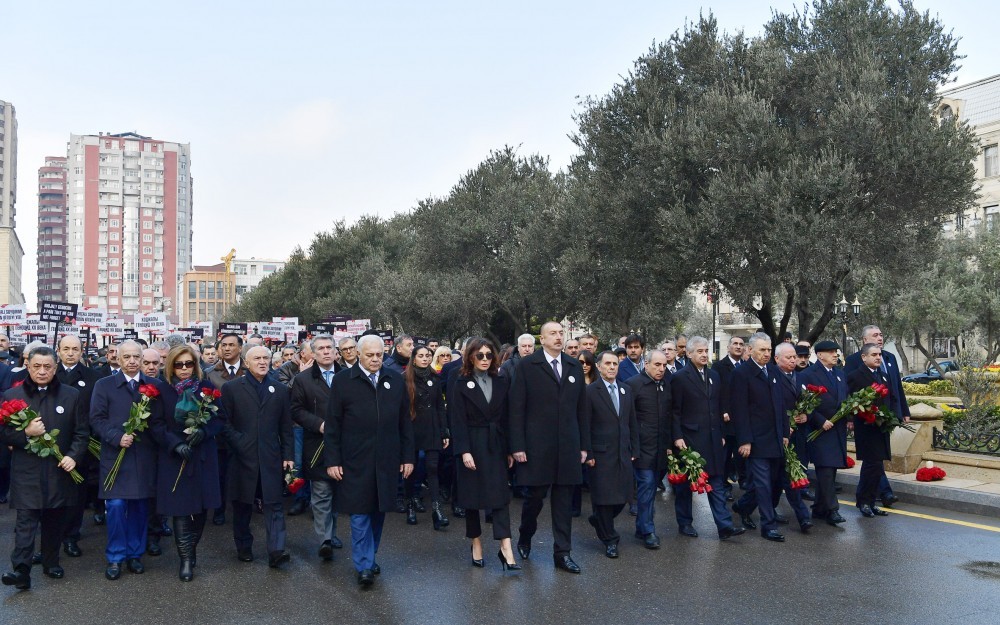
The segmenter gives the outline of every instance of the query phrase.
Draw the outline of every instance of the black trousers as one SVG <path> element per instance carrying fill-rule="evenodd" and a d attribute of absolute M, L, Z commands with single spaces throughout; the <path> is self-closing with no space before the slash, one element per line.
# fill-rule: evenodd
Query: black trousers
<path fill-rule="evenodd" d="M 878 498 L 882 480 L 885 476 L 884 464 L 882 460 L 864 460 L 861 467 L 856 502 L 858 506 L 869 505 L 875 505 L 876 499 Z"/>
<path fill-rule="evenodd" d="M 624 504 L 608 505 L 595 505 L 592 506 L 593 512 L 594 523 L 598 538 L 606 545 L 615 544 L 619 542 L 620 536 L 615 529 L 614 524 L 614 519 L 620 514 L 624 507 Z"/>
<path fill-rule="evenodd" d="M 35 536 L 40 524 L 41 529 L 41 550 L 43 567 L 49 568 L 59 564 L 59 550 L 69 519 L 66 508 L 53 508 L 44 510 L 30 509 L 20 509 L 16 511 L 14 548 L 11 553 L 11 563 L 16 570 L 20 566 L 30 569 L 34 552 Z"/>
<path fill-rule="evenodd" d="M 507 538 L 511 538 L 511 529 L 509 509 L 509 504 L 501 508 L 497 508 L 487 511 L 492 515 L 493 536 L 495 540 L 501 540 Z M 466 510 L 466 538 L 476 538 L 482 536 L 482 530 L 479 510 Z"/>
<path fill-rule="evenodd" d="M 553 546 L 554 556 L 558 557 L 570 554 L 572 543 L 571 537 L 573 485 L 554 485 L 531 486 L 525 487 L 526 495 L 523 503 L 518 544 L 524 546 L 530 546 L 532 538 L 537 530 L 537 519 L 543 506 L 544 497 L 551 490 L 550 508 L 552 521 L 554 543 Z"/>
<path fill-rule="evenodd" d="M 285 545 L 286 532 L 283 503 L 264 504 L 264 519 L 266 534 L 267 551 L 270 553 L 283 550 Z M 254 539 L 250 526 L 254 506 L 234 500 L 232 504 L 233 510 L 233 536 L 237 549 L 251 549 Z"/>
<path fill-rule="evenodd" d="M 839 504 L 836 495 L 836 477 L 837 469 L 829 467 L 816 467 L 816 476 L 815 501 L 812 507 L 814 517 L 821 518 L 828 516 L 831 512 L 839 510 Z"/>

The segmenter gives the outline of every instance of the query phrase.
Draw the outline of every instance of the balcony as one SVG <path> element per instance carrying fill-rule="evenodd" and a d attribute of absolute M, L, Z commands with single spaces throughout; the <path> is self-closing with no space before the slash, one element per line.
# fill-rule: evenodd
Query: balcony
<path fill-rule="evenodd" d="M 735 312 L 736 313 L 720 313 L 718 316 L 718 322 L 721 329 L 732 329 L 752 327 L 756 327 L 760 326 L 760 321 L 755 315 Z"/>

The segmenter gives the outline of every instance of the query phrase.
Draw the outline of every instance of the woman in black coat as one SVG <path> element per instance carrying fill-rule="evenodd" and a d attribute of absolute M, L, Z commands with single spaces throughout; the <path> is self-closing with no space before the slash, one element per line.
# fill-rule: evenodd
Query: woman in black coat
<path fill-rule="evenodd" d="M 449 397 L 449 404 L 453 409 L 452 429 L 455 455 L 461 458 L 457 475 L 457 496 L 459 505 L 466 509 L 466 536 L 472 540 L 472 561 L 475 566 L 483 567 L 483 549 L 480 538 L 482 533 L 479 510 L 490 512 L 492 516 L 494 539 L 502 541 L 498 556 L 504 569 L 516 570 L 520 568 L 514 559 L 511 543 L 509 504 L 511 497 L 506 471 L 513 465 L 507 437 L 509 424 L 508 405 L 508 379 L 497 375 L 498 359 L 492 343 L 482 338 L 474 338 L 467 343 L 462 362 L 462 368 Z"/>
<path fill-rule="evenodd" d="M 409 363 L 404 373 L 404 378 L 410 402 L 410 416 L 413 423 L 415 446 L 418 456 L 421 450 L 424 454 L 426 479 L 432 504 L 433 525 L 435 530 L 441 530 L 450 523 L 441 510 L 439 480 L 440 452 L 449 446 L 449 435 L 440 380 L 431 367 L 433 354 L 425 345 L 413 349 Z M 404 492 L 407 502 L 407 524 L 417 525 L 416 511 L 424 511 L 415 492 L 417 471 L 413 471 L 404 482 Z"/>
<path fill-rule="evenodd" d="M 198 357 L 189 345 L 182 345 L 172 349 L 167 356 L 163 374 L 170 388 L 163 398 L 164 410 L 151 424 L 154 436 L 159 444 L 157 471 L 157 513 L 173 517 L 174 536 L 180 560 L 179 578 L 183 581 L 192 581 L 197 547 L 205 526 L 207 510 L 222 507 L 217 448 L 215 437 L 222 432 L 225 421 L 225 412 L 217 409 L 204 426 L 188 426 L 184 421 L 198 412 L 197 402 L 209 402 L 209 406 L 219 407 L 219 392 L 209 380 L 203 376 Z"/>

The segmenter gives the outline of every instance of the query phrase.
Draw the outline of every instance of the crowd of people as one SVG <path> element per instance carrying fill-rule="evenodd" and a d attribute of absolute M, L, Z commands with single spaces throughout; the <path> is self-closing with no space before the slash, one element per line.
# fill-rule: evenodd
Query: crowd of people
<path fill-rule="evenodd" d="M 180 581 L 194 580 L 198 546 L 209 518 L 217 526 L 231 520 L 236 559 L 254 562 L 252 516 L 262 514 L 268 566 L 287 563 L 285 496 L 294 497 L 287 515 L 311 513 L 320 559 L 331 560 L 344 543 L 337 535 L 337 518 L 349 518 L 351 559 L 360 585 L 370 587 L 381 570 L 377 560 L 386 513 L 401 512 L 412 526 L 429 510 L 432 529 L 444 531 L 454 518 L 464 519 L 472 566 L 485 567 L 484 523 L 491 525 L 501 569 L 516 571 L 531 557 L 538 518 L 548 498 L 555 568 L 572 573 L 582 572 L 572 556 L 572 518 L 582 515 L 582 492 L 590 493 L 588 521 L 608 558 L 620 557 L 616 519 L 627 507 L 635 519 L 635 539 L 648 550 L 660 548 L 653 508 L 657 490 L 672 490 L 678 535 L 696 538 L 693 483 L 666 483 L 669 461 L 694 449 L 705 462 L 703 484 L 719 539 L 727 540 L 756 528 L 767 541 L 785 542 L 780 526 L 790 522 L 776 511 L 783 493 L 805 534 L 820 520 L 838 528 L 844 521 L 836 494 L 836 471 L 848 466 L 847 433 L 853 427 L 862 473 L 855 500 L 862 517 L 884 516 L 896 499 L 885 477 L 883 461 L 890 458 L 889 435 L 866 422 L 830 421 L 850 392 L 883 383 L 889 392 L 880 399 L 902 422 L 910 419 L 898 368 L 875 325 L 863 329 L 862 349 L 842 363 L 837 343 L 776 343 L 764 333 L 730 339 L 725 355 L 713 363 L 706 338 L 678 336 L 649 349 L 641 335 L 624 336 L 603 351 L 592 334 L 566 339 L 561 324 L 548 321 L 536 336 L 523 334 L 514 345 L 497 346 L 484 337 L 469 338 L 455 351 L 434 338 L 415 344 L 412 336 L 396 336 L 391 352 L 377 334 L 337 340 L 326 334 L 273 350 L 258 336 L 222 335 L 215 344 L 196 344 L 177 334 L 148 345 L 131 339 L 107 347 L 88 367 L 79 337 L 62 336 L 55 349 L 38 342 L 23 349 L 23 361 L 0 365 L 4 423 L 0 427 L 0 496 L 16 511 L 11 571 L 2 575 L 2 584 L 28 590 L 33 563 L 52 579 L 64 578 L 60 556 L 80 557 L 80 531 L 88 509 L 95 524 L 106 527 L 106 578 L 144 572 L 143 556 L 162 554 L 161 538 L 174 537 Z M 811 473 L 814 489 L 795 488 L 788 478 L 785 448 L 790 446 Z M 814 411 L 794 415 L 803 388 L 811 384 L 827 388 Z M 62 451 L 59 460 L 29 443 L 47 437 Z M 514 498 L 522 499 L 516 542 L 509 506 Z M 30 418 L 17 422 L 7 417 L 22 406 Z"/>

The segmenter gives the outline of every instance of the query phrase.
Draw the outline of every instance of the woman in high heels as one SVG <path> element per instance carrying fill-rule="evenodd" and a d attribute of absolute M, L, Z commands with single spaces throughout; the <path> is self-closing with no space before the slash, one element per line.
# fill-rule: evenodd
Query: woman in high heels
<path fill-rule="evenodd" d="M 494 539 L 501 541 L 498 556 L 503 570 L 520 570 L 512 551 L 509 506 L 511 495 L 507 480 L 507 472 L 514 462 L 508 448 L 508 379 L 497 375 L 498 367 L 497 351 L 491 342 L 481 337 L 469 340 L 463 355 L 462 367 L 449 398 L 453 408 L 452 441 L 455 455 L 459 459 L 457 475 L 457 503 L 466 509 L 466 536 L 471 539 L 472 564 L 478 567 L 484 566 L 480 511 L 489 512 L 492 517 Z"/>

